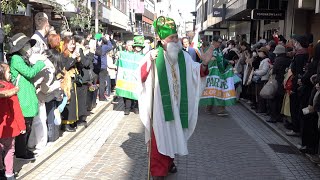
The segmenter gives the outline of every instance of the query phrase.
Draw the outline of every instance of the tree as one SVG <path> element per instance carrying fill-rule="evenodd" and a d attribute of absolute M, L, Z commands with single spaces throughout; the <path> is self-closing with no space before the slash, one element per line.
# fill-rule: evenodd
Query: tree
<path fill-rule="evenodd" d="M 87 8 L 86 3 L 88 1 L 84 0 L 74 0 L 73 2 L 75 6 L 76 8 L 77 6 L 77 12 L 74 16 L 70 18 L 70 25 L 74 28 L 80 28 L 81 30 L 85 30 L 90 31 L 91 27 L 91 21 L 90 10 Z"/>
<path fill-rule="evenodd" d="M 1 8 L 3 13 L 6 14 L 13 13 L 17 12 L 19 6 L 21 7 L 25 7 L 25 5 L 19 0 L 1 0 Z"/>

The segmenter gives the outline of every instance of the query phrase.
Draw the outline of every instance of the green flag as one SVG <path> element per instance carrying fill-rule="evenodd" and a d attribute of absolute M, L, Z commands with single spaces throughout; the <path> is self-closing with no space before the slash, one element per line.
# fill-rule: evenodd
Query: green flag
<path fill-rule="evenodd" d="M 138 83 L 138 76 L 137 74 L 139 66 L 140 61 L 144 56 L 144 55 L 136 53 L 121 51 L 120 56 L 117 63 L 118 63 L 118 70 L 116 86 L 116 95 L 122 97 L 128 98 L 130 99 L 137 100 L 138 98 L 136 91 Z"/>
<path fill-rule="evenodd" d="M 234 78 L 233 67 L 230 65 L 228 63 L 223 57 L 223 56 L 222 52 L 218 49 L 217 49 L 213 51 L 215 59 L 217 60 L 210 62 L 209 67 L 209 75 L 207 76 L 206 83 L 206 87 L 202 95 L 200 102 L 201 105 L 228 106 L 233 105 L 236 103 L 236 93 L 234 85 Z"/>

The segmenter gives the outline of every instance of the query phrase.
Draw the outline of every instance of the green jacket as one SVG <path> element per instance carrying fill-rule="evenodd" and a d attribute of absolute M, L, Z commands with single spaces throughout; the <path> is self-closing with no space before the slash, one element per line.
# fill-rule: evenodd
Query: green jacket
<path fill-rule="evenodd" d="M 15 82 L 17 78 L 18 74 L 20 74 L 20 78 L 18 84 L 15 85 L 19 87 L 18 97 L 19 101 L 24 117 L 35 117 L 38 113 L 38 100 L 36 94 L 36 90 L 32 82 L 32 78 L 33 78 L 43 69 L 45 65 L 43 61 L 38 61 L 35 65 L 31 66 L 27 65 L 20 55 L 13 55 L 10 62 L 10 70 L 12 78 L 12 82 Z"/>

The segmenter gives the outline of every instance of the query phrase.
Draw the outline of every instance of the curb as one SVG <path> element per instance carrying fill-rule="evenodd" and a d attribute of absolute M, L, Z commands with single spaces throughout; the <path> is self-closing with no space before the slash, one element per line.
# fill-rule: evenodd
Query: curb
<path fill-rule="evenodd" d="M 64 137 L 59 137 L 63 139 L 64 138 L 68 140 L 57 147 L 55 149 L 53 152 L 47 154 L 47 156 L 45 156 L 45 152 L 42 160 L 42 157 L 40 161 L 34 161 L 38 163 L 32 163 L 32 162 L 27 165 L 31 166 L 29 170 L 26 170 L 26 172 L 18 173 L 17 179 L 22 179 L 33 172 L 34 171 L 49 159 L 57 153 L 64 147 L 69 143 L 72 141 L 82 133 L 86 128 L 87 127 L 81 126 L 80 126 L 74 134 L 73 132 L 70 138 L 68 139 L 68 136 Z M 92 117 L 89 116 L 87 120 L 87 125 L 90 126 L 95 120 L 97 118 L 107 109 L 109 108 L 113 101 L 113 97 L 112 96 L 111 101 L 109 101 L 99 107 L 98 108 L 92 116 Z M 21 171 L 23 168 L 20 170 Z"/>

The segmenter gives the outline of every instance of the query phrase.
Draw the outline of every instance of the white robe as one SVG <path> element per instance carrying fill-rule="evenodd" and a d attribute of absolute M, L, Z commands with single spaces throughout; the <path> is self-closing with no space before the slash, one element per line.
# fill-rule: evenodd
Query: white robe
<path fill-rule="evenodd" d="M 179 84 L 179 94 L 178 99 L 174 97 L 172 80 L 172 75 L 170 65 L 166 59 L 166 66 L 172 105 L 174 117 L 174 120 L 170 121 L 165 121 L 158 78 L 157 71 L 155 73 L 154 111 L 153 128 L 159 153 L 174 158 L 175 154 L 182 155 L 188 155 L 187 141 L 191 136 L 195 129 L 198 117 L 198 108 L 200 97 L 205 87 L 205 77 L 201 78 L 200 73 L 200 64 L 193 61 L 191 57 L 187 52 L 183 52 L 185 57 L 186 64 L 188 101 L 188 128 L 183 130 L 180 118 L 180 98 L 181 90 L 179 68 L 178 62 L 175 66 Z M 151 101 L 152 97 L 152 68 L 145 82 L 140 84 L 139 95 L 139 111 L 141 120 L 145 127 L 145 132 L 146 142 L 148 142 L 150 138 Z M 148 68 L 152 64 L 148 60 L 150 57 L 150 51 L 141 62 L 141 65 L 148 62 Z M 139 77 L 141 74 L 139 71 Z"/>

